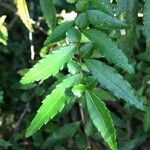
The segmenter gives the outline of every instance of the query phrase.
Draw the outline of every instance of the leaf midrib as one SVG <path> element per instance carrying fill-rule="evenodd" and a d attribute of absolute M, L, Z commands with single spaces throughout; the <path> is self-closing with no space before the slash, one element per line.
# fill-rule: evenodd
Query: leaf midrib
<path fill-rule="evenodd" d="M 53 66 L 56 63 L 56 60 L 58 60 L 58 59 L 62 60 L 62 58 L 60 59 L 60 57 L 59 58 L 55 59 L 55 61 L 52 62 L 52 63 L 50 63 L 51 64 L 44 68 L 41 71 L 39 71 L 39 73 L 36 73 L 34 76 L 32 75 L 30 79 L 32 82 L 33 80 L 37 80 L 37 77 L 44 73 L 43 72 L 45 72 L 46 70 L 48 70 L 49 67 Z M 49 76 L 51 76 L 53 73 L 49 73 Z M 70 55 L 71 51 L 68 54 L 66 54 L 66 57 L 67 55 Z M 65 55 L 61 56 L 61 57 L 64 57 Z M 26 77 L 24 77 L 24 80 L 26 79 Z M 34 70 L 34 67 L 32 71 Z M 48 77 L 45 77 L 44 79 Z M 50 58 L 47 58 L 50 59 Z M 62 65 L 62 63 L 61 64 Z M 64 53 L 65 54 L 65 53 Z M 48 60 L 47 61 L 48 61 Z M 40 63 L 40 62 L 39 63 Z M 64 65 L 64 64 L 63 65 Z M 30 72 L 30 71 L 29 71 Z M 29 75 L 28 75 L 29 76 Z"/>
<path fill-rule="evenodd" d="M 132 97 L 130 95 L 128 95 L 128 93 L 122 89 L 120 86 L 118 86 L 118 84 L 117 84 L 112 80 L 109 77 L 105 76 L 105 74 L 102 71 L 101 73 L 105 78 L 109 79 L 111 82 L 113 82 L 116 86 L 119 87 L 124 93 L 129 96 L 132 101 L 136 103 L 136 105 L 138 105 L 137 102 L 134 99 L 132 99 Z M 99 70 L 96 64 L 95 67 Z M 93 62 L 92 62 L 93 63 Z M 93 65 L 94 65 L 94 64 Z M 97 77 L 98 78 L 98 77 Z M 140 101 L 139 101 L 140 102 Z"/>
<path fill-rule="evenodd" d="M 42 116 L 44 117 L 40 117 L 39 121 L 31 128 L 34 129 L 34 131 L 32 130 L 34 133 L 35 131 L 35 127 L 36 129 L 38 125 L 43 119 L 44 118 L 48 115 L 49 111 L 52 110 L 52 109 L 58 102 L 61 96 L 62 97 L 64 94 L 64 92 L 62 92 L 61 95 L 59 95 L 53 104 L 51 108 L 49 108 L 45 115 Z M 44 102 L 43 106 L 45 104 Z M 41 107 L 42 107 L 42 106 L 41 105 Z M 30 130 L 29 129 L 29 131 L 30 131 Z"/>

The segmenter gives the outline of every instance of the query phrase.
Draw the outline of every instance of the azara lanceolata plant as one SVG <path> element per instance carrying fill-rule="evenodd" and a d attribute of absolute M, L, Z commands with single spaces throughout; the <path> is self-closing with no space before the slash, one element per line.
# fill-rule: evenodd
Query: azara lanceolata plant
<path fill-rule="evenodd" d="M 126 54 L 119 44 L 118 40 L 122 35 L 122 34 L 127 32 L 127 35 L 134 30 L 134 26 L 130 24 L 133 20 L 126 20 L 125 14 L 120 13 L 121 1 L 117 2 L 120 7 L 114 8 L 117 6 L 112 4 L 109 0 L 67 0 L 67 2 L 75 6 L 74 8 L 77 15 L 76 17 L 66 21 L 64 20 L 60 21 L 56 16 L 56 11 L 55 6 L 52 0 L 40 0 L 40 6 L 47 24 L 51 31 L 44 43 L 43 49 L 50 49 L 49 53 L 36 63 L 22 78 L 20 82 L 22 85 L 38 82 L 42 83 L 45 80 L 49 80 L 53 77 L 57 77 L 57 85 L 52 86 L 52 91 L 46 96 L 26 132 L 26 138 L 32 135 L 60 113 L 63 112 L 68 105 L 73 102 L 78 103 L 86 116 L 86 120 L 81 120 L 83 126 L 86 122 L 91 121 L 110 149 L 114 150 L 118 149 L 115 129 L 111 113 L 104 100 L 101 95 L 105 92 L 111 97 L 114 97 L 124 103 L 123 101 L 144 112 L 144 104 L 136 94 L 136 92 L 126 78 L 126 75 L 135 73 L 134 64 L 131 60 L 129 55 Z M 32 31 L 33 31 L 32 25 L 28 22 L 29 17 L 28 15 L 27 19 L 23 19 L 26 26 Z M 22 8 L 18 7 L 19 12 L 23 9 L 27 12 L 26 8 Z M 20 18 L 24 15 L 20 13 Z M 20 5 L 21 1 L 19 0 L 18 5 Z M 58 77 L 61 73 L 61 78 Z"/>

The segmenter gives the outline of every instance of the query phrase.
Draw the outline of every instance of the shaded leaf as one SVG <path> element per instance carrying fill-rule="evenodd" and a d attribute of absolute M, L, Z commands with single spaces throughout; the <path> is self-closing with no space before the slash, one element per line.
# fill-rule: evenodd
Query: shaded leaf
<path fill-rule="evenodd" d="M 125 0 L 127 1 L 122 0 L 118 0 L 117 5 L 117 16 L 118 16 L 122 19 L 127 21 L 127 23 L 131 26 L 128 29 L 124 30 L 124 35 L 118 37 L 117 41 L 119 48 L 121 48 L 128 57 L 130 57 L 133 51 L 135 45 L 137 41 L 137 23 L 138 15 L 137 17 L 138 9 L 138 0 Z"/>
<path fill-rule="evenodd" d="M 119 67 L 130 73 L 134 73 L 134 71 L 133 66 L 128 63 L 128 59 L 122 51 L 122 50 L 118 48 L 115 42 L 113 41 L 112 40 L 108 35 L 98 30 L 92 29 L 86 29 L 88 30 L 84 30 L 83 32 L 85 35 L 87 37 L 94 43 L 97 49 L 103 56 L 104 54 L 104 56 L 108 61 L 113 63 Z"/>
<path fill-rule="evenodd" d="M 132 150 L 136 148 L 142 143 L 146 140 L 147 136 L 141 136 L 143 137 L 139 137 L 135 139 L 129 141 L 123 144 L 121 144 L 119 150 Z"/>
<path fill-rule="evenodd" d="M 125 80 L 124 80 L 122 76 L 116 72 L 116 70 L 111 67 L 108 66 L 101 62 L 96 60 L 92 60 L 88 59 L 89 60 L 85 60 L 86 63 L 89 69 L 95 78 L 97 78 L 97 79 L 102 86 L 107 89 L 113 94 L 120 99 L 122 99 L 139 109 L 144 110 L 144 108 L 143 104 L 136 95 L 135 96 L 134 90 L 129 83 Z"/>
<path fill-rule="evenodd" d="M 77 131 L 79 128 L 80 122 L 73 122 L 75 123 L 70 123 L 63 126 L 55 130 L 52 134 L 52 136 L 51 134 L 43 144 L 42 149 L 44 149 L 45 150 L 46 148 L 53 147 L 59 143 L 59 144 L 62 143 L 66 142 L 66 140 L 67 140 L 73 136 Z"/>
<path fill-rule="evenodd" d="M 74 21 L 67 21 L 61 24 L 56 28 L 54 30 L 48 37 L 45 42 L 44 45 L 47 45 L 58 41 L 64 38 L 65 38 L 66 31 L 74 25 Z"/>
<path fill-rule="evenodd" d="M 95 95 L 104 101 L 116 101 L 116 98 L 111 94 L 107 91 L 101 88 L 96 88 L 92 91 L 94 91 Z"/>
<path fill-rule="evenodd" d="M 150 16 L 149 18 L 150 14 L 150 1 L 148 0 L 144 0 L 145 4 L 144 5 L 144 30 L 146 38 L 146 40 L 147 50 L 150 51 Z"/>
<path fill-rule="evenodd" d="M 11 146 L 11 143 L 8 142 L 2 139 L 0 139 L 0 147 L 6 147 L 4 148 Z"/>
<path fill-rule="evenodd" d="M 86 43 L 85 44 L 81 46 L 80 51 L 82 57 L 85 58 L 91 56 L 93 51 L 93 44 L 90 42 Z"/>
<path fill-rule="evenodd" d="M 112 120 L 109 112 L 104 103 L 92 92 L 86 91 L 86 100 L 89 113 L 90 117 L 93 122 L 93 123 L 98 130 L 101 134 L 104 139 L 108 144 L 111 149 L 113 150 L 117 150 L 116 135 Z"/>
<path fill-rule="evenodd" d="M 74 51 L 75 47 L 75 45 L 71 45 L 61 48 L 57 49 L 59 50 L 53 51 L 53 53 L 48 55 L 37 63 L 34 67 L 29 70 L 23 77 L 20 82 L 23 84 L 33 83 L 35 81 L 44 80 L 51 76 L 52 75 L 56 75 L 59 71 L 59 70 L 63 68 L 64 64 L 68 62 L 73 56 Z"/>
<path fill-rule="evenodd" d="M 87 14 L 88 13 L 83 13 L 79 14 L 75 21 L 77 27 L 83 29 L 87 28 L 89 24 L 89 20 Z"/>
<path fill-rule="evenodd" d="M 56 12 L 55 7 L 53 3 L 53 0 L 40 0 L 40 3 L 43 14 L 47 24 L 49 27 L 54 28 L 56 25 Z"/>
<path fill-rule="evenodd" d="M 28 137 L 30 136 L 38 130 L 58 113 L 62 111 L 62 110 L 65 106 L 66 103 L 70 103 L 69 102 L 71 98 L 69 97 L 65 94 L 65 90 L 70 87 L 73 86 L 78 79 L 79 76 L 77 75 L 73 76 L 71 76 L 63 80 L 63 82 L 62 82 L 56 86 L 56 87 L 52 92 L 52 93 L 47 96 L 46 97 L 42 102 L 42 106 L 38 109 L 36 116 L 35 116 L 27 130 L 26 135 L 26 137 Z"/>
<path fill-rule="evenodd" d="M 144 131 L 147 132 L 150 130 L 150 106 L 148 106 L 145 111 L 144 115 L 143 122 Z"/>

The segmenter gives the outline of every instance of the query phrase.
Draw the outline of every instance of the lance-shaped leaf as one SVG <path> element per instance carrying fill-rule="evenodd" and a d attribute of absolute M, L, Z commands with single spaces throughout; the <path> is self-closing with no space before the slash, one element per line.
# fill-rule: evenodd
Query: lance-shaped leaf
<path fill-rule="evenodd" d="M 6 18 L 6 15 L 4 15 L 0 17 L 0 30 L 2 25 L 3 25 Z"/>
<path fill-rule="evenodd" d="M 107 109 L 105 105 L 99 97 L 98 97 L 92 92 L 86 91 L 86 100 L 87 106 L 91 120 L 93 121 L 93 123 L 98 130 L 101 134 L 104 139 L 108 144 L 111 150 L 117 150 L 116 135 L 114 127 L 110 114 L 109 110 Z"/>
<path fill-rule="evenodd" d="M 17 12 L 19 16 L 25 25 L 28 29 L 28 30 L 33 31 L 33 27 L 32 26 L 31 21 L 28 10 L 26 2 L 26 0 L 18 0 L 16 1 L 17 5 L 17 9 L 19 11 Z"/>
<path fill-rule="evenodd" d="M 98 28 L 105 29 L 120 29 L 127 28 L 128 26 L 125 22 L 109 15 L 102 12 L 98 10 L 90 10 L 86 13 L 88 13 L 89 20 L 92 25 Z"/>
<path fill-rule="evenodd" d="M 56 12 L 55 7 L 53 1 L 54 0 L 40 0 L 40 3 L 43 14 L 44 17 L 48 26 L 54 28 L 56 25 Z"/>
<path fill-rule="evenodd" d="M 124 53 L 123 53 L 121 49 L 119 49 L 114 41 L 106 34 L 98 30 L 92 29 L 88 29 L 84 31 L 83 32 L 87 38 L 91 40 L 95 45 L 96 47 L 103 56 L 104 54 L 104 56 L 109 62 L 113 63 L 119 67 L 132 74 L 133 72 L 134 74 L 134 71 L 133 66 L 128 63 L 128 59 Z"/>
<path fill-rule="evenodd" d="M 111 4 L 109 0 L 91 0 L 92 5 L 99 10 L 100 10 L 111 15 L 113 15 L 114 11 L 113 13 L 113 7 L 112 9 Z"/>
<path fill-rule="evenodd" d="M 56 75 L 59 71 L 59 70 L 63 68 L 64 64 L 68 62 L 73 56 L 74 51 L 75 47 L 75 45 L 71 45 L 61 48 L 57 49 L 59 50 L 53 51 L 53 53 L 48 55 L 37 63 L 36 65 L 27 72 L 21 80 L 20 82 L 23 84 L 33 83 L 35 81 L 44 80 L 46 79 L 52 75 Z"/>
<path fill-rule="evenodd" d="M 78 0 L 76 4 L 76 7 L 77 11 L 81 12 L 85 12 L 88 8 L 89 4 L 89 0 Z"/>
<path fill-rule="evenodd" d="M 56 28 L 55 29 L 48 37 L 45 42 L 44 44 L 47 45 L 58 41 L 64 38 L 65 38 L 66 32 L 69 28 L 73 27 L 74 23 L 74 21 L 67 21 L 61 24 Z"/>
<path fill-rule="evenodd" d="M 62 110 L 65 106 L 66 103 L 70 103 L 69 102 L 71 98 L 65 94 L 65 90 L 70 87 L 78 81 L 79 75 L 74 75 L 76 76 L 71 76 L 63 80 L 63 82 L 62 82 L 56 86 L 56 87 L 52 92 L 52 93 L 45 98 L 42 103 L 43 103 L 41 107 L 39 108 L 37 113 L 33 120 L 32 120 L 31 124 L 27 130 L 26 135 L 26 137 L 28 137 L 32 135 L 32 134 L 38 130 L 51 119 L 58 113 L 62 111 Z"/>
<path fill-rule="evenodd" d="M 131 104 L 132 105 L 133 105 L 139 109 L 144 110 L 144 108 L 143 104 L 136 95 L 135 96 L 134 90 L 129 83 L 125 80 L 124 80 L 122 76 L 116 72 L 116 70 L 109 66 L 108 66 L 101 62 L 96 60 L 87 59 L 86 61 L 85 59 L 86 64 L 93 75 L 99 82 L 103 87 L 107 89 L 113 94 L 120 99 L 122 99 Z"/>
<path fill-rule="evenodd" d="M 144 8 L 144 30 L 146 38 L 146 40 L 147 50 L 150 51 L 150 16 L 149 18 L 150 14 L 150 1 L 148 0 L 143 0 L 145 1 Z"/>

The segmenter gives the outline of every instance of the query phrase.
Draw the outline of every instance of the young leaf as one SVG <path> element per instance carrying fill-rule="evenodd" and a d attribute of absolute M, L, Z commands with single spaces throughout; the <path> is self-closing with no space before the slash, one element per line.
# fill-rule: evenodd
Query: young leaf
<path fill-rule="evenodd" d="M 112 40 L 108 35 L 98 30 L 92 29 L 88 29 L 84 31 L 83 30 L 84 35 L 88 38 L 94 43 L 96 47 L 103 56 L 104 54 L 104 56 L 108 61 L 113 63 L 119 67 L 132 74 L 133 72 L 134 74 L 134 70 L 132 66 L 128 63 L 128 59 L 122 51 L 120 48 L 119 50 L 115 42 L 113 41 Z"/>
<path fill-rule="evenodd" d="M 48 26 L 54 28 L 56 25 L 56 12 L 55 7 L 53 3 L 53 0 L 40 0 L 40 3 L 43 14 L 45 19 Z"/>
<path fill-rule="evenodd" d="M 33 31 L 33 27 L 32 26 L 31 21 L 28 10 L 26 2 L 26 0 L 18 0 L 16 1 L 17 5 L 17 9 L 19 11 L 17 12 L 19 16 L 25 25 L 28 29 L 28 30 Z"/>
<path fill-rule="evenodd" d="M 91 120 L 93 121 L 93 123 L 98 130 L 101 134 L 104 139 L 108 144 L 111 149 L 113 150 L 117 150 L 116 135 L 114 127 L 110 114 L 109 110 L 108 110 L 103 102 L 92 92 L 86 91 L 86 98 L 87 106 Z"/>
<path fill-rule="evenodd" d="M 69 97 L 65 94 L 65 90 L 70 87 L 73 86 L 78 79 L 79 75 L 74 75 L 76 76 L 71 76 L 63 80 L 63 82 L 62 82 L 56 86 L 56 87 L 52 92 L 50 95 L 46 96 L 46 97 L 42 102 L 42 106 L 39 108 L 37 113 L 27 130 L 26 135 L 26 137 L 28 137 L 32 135 L 32 134 L 38 130 L 51 119 L 56 115 L 57 115 L 57 113 L 61 112 L 64 107 L 65 107 L 65 103 L 69 103 L 70 99 L 70 97 Z"/>
<path fill-rule="evenodd" d="M 99 10 L 109 14 L 109 15 L 113 15 L 114 14 L 113 9 L 111 6 L 111 4 L 109 0 L 91 0 L 92 5 Z"/>
<path fill-rule="evenodd" d="M 125 80 L 124 80 L 122 76 L 116 72 L 116 70 L 111 67 L 108 66 L 101 62 L 100 61 L 87 59 L 86 61 L 85 59 L 86 64 L 93 75 L 99 82 L 103 87 L 107 89 L 113 94 L 120 99 L 122 99 L 131 104 L 132 105 L 133 105 L 139 109 L 144 110 L 144 108 L 143 104 L 135 94 L 133 89 L 129 83 Z"/>
<path fill-rule="evenodd" d="M 149 18 L 150 14 L 150 1 L 148 0 L 143 0 L 145 1 L 144 8 L 144 30 L 146 38 L 146 40 L 147 50 L 150 51 L 150 16 Z"/>
<path fill-rule="evenodd" d="M 35 81 L 44 80 L 51 76 L 52 75 L 56 75 L 59 71 L 59 70 L 63 68 L 64 64 L 68 62 L 73 56 L 74 51 L 75 47 L 75 45 L 71 45 L 61 48 L 57 49 L 59 50 L 53 51 L 53 53 L 48 55 L 37 63 L 36 65 L 27 72 L 21 80 L 20 82 L 23 84 L 33 83 Z"/>
<path fill-rule="evenodd" d="M 102 12 L 98 10 L 88 10 L 88 15 L 90 23 L 94 26 L 101 29 L 120 29 L 127 28 L 128 26 L 125 22 L 109 15 Z"/>
<path fill-rule="evenodd" d="M 44 45 L 47 45 L 58 41 L 64 38 L 65 38 L 66 31 L 74 25 L 74 21 L 67 21 L 61 24 L 56 28 L 55 29 L 48 37 L 45 42 Z"/>

